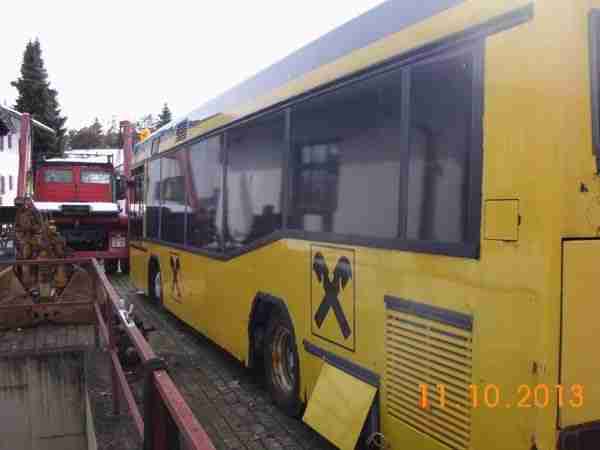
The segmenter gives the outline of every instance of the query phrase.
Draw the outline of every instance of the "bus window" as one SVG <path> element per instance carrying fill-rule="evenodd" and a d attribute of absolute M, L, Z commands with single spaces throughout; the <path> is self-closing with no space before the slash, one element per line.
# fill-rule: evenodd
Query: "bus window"
<path fill-rule="evenodd" d="M 138 240 L 142 238 L 143 234 L 143 215 L 144 211 L 143 188 L 144 166 L 140 166 L 132 171 L 132 176 L 134 181 L 134 185 L 132 192 L 131 203 L 129 213 L 129 223 L 130 235 L 132 240 Z"/>
<path fill-rule="evenodd" d="M 363 237 L 396 238 L 401 230 L 400 215 L 401 196 L 400 181 L 402 150 L 401 114 L 402 106 L 402 71 L 396 70 L 390 73 L 372 78 L 315 98 L 301 104 L 293 110 L 292 117 L 294 167 L 292 193 L 292 214 L 289 220 L 289 227 L 306 231 L 323 232 Z"/>
<path fill-rule="evenodd" d="M 184 244 L 185 224 L 185 215 L 186 211 L 184 169 L 187 159 L 187 150 L 183 149 L 162 158 L 161 169 L 161 240 L 171 243 Z"/>
<path fill-rule="evenodd" d="M 234 129 L 228 134 L 227 165 L 227 228 L 228 234 L 225 244 L 227 248 L 234 249 L 251 243 L 281 228 L 282 175 L 283 157 L 285 146 L 285 121 L 283 113 L 273 117 L 269 117 L 251 125 Z"/>
<path fill-rule="evenodd" d="M 472 53 L 462 55 L 416 66 L 411 70 L 410 99 L 410 147 L 408 189 L 407 239 L 454 243 L 464 242 L 466 238 L 470 143 L 471 144 L 473 71 Z"/>
<path fill-rule="evenodd" d="M 191 181 L 188 196 L 187 221 L 187 245 L 214 251 L 221 251 L 223 214 L 222 201 L 222 183 L 223 165 L 221 153 L 221 136 L 215 136 L 199 142 L 191 146 L 189 153 L 189 166 Z"/>
<path fill-rule="evenodd" d="M 160 173 L 161 159 L 154 159 L 148 163 L 148 168 L 146 208 L 145 212 L 146 216 L 146 237 L 152 239 L 159 239 L 160 213 Z"/>

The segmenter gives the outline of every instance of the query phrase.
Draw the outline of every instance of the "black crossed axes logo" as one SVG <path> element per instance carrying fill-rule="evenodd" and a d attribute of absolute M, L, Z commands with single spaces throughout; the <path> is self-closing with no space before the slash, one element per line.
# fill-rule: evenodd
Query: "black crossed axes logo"
<path fill-rule="evenodd" d="M 313 264 L 313 268 L 318 280 L 322 285 L 325 292 L 325 295 L 314 317 L 316 324 L 320 329 L 330 309 L 333 309 L 338 324 L 345 339 L 351 335 L 352 331 L 344 313 L 338 298 L 340 291 L 344 289 L 347 284 L 352 277 L 352 271 L 350 261 L 344 256 L 339 258 L 333 273 L 333 281 L 329 276 L 329 269 L 323 256 L 319 251 L 314 255 Z"/>
<path fill-rule="evenodd" d="M 181 266 L 178 255 L 171 255 L 170 260 L 170 264 L 172 271 L 173 275 L 172 280 L 171 292 L 177 300 L 181 298 L 181 292 L 179 276 Z"/>

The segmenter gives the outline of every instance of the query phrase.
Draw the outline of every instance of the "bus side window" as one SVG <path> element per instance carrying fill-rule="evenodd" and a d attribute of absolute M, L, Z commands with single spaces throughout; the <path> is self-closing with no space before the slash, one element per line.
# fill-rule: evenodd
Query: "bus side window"
<path fill-rule="evenodd" d="M 401 237 L 403 232 L 401 209 L 402 198 L 400 181 L 403 155 L 402 109 L 403 99 L 401 70 L 395 70 L 308 100 L 295 107 L 292 113 L 292 148 L 293 174 L 291 198 L 291 212 L 288 222 L 290 228 L 310 232 L 323 232 L 338 235 L 392 240 Z"/>
<path fill-rule="evenodd" d="M 226 249 L 234 250 L 256 241 L 280 229 L 282 224 L 282 209 L 281 211 L 283 157 L 286 146 L 285 137 L 285 119 L 283 114 L 277 114 L 247 126 L 237 128 L 228 133 L 227 164 L 227 222 L 225 243 Z"/>
<path fill-rule="evenodd" d="M 222 187 L 223 165 L 221 158 L 221 136 L 219 135 L 198 142 L 192 145 L 189 152 L 189 175 L 191 179 L 187 193 L 187 246 L 194 247 L 218 252 L 222 251 L 223 198 Z"/>
<path fill-rule="evenodd" d="M 146 198 L 146 207 L 145 211 L 146 221 L 146 237 L 150 239 L 161 239 L 159 234 L 160 228 L 160 175 L 161 159 L 154 159 L 148 163 L 148 176 Z"/>
<path fill-rule="evenodd" d="M 130 238 L 134 240 L 142 239 L 143 233 L 143 190 L 144 166 L 134 169 L 132 174 L 133 180 L 133 185 L 131 193 L 131 203 L 129 213 L 129 220 Z"/>
<path fill-rule="evenodd" d="M 459 56 L 420 65 L 411 70 L 410 131 L 407 220 L 407 239 L 456 243 L 464 242 L 467 236 L 467 219 L 470 141 L 472 117 L 472 87 L 473 83 L 472 56 L 468 53 Z"/>
<path fill-rule="evenodd" d="M 162 158 L 161 169 L 161 186 L 160 190 L 161 204 L 161 240 L 169 243 L 184 244 L 185 236 L 186 197 L 184 173 L 187 162 L 187 149 L 184 148 Z"/>

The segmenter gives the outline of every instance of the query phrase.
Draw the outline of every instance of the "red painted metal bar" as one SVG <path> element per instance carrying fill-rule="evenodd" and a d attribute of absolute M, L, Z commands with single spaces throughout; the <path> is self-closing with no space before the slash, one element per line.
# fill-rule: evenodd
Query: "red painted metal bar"
<path fill-rule="evenodd" d="M 103 317 L 101 310 L 97 303 L 93 305 L 96 313 L 97 321 L 100 329 L 100 333 L 106 345 L 109 345 L 110 338 L 108 329 Z"/>
<path fill-rule="evenodd" d="M 113 360 L 113 364 L 111 364 L 111 377 L 113 408 L 113 413 L 117 416 L 120 412 L 119 380 L 117 372 L 117 368 Z M 108 323 L 109 339 L 109 347 L 111 355 L 115 350 L 116 346 L 116 342 L 115 331 L 110 313 L 107 318 Z M 124 386 L 121 386 L 122 390 L 124 390 Z M 120 368 L 120 363 L 118 365 Z"/>
<path fill-rule="evenodd" d="M 133 419 L 140 438 L 142 438 L 144 434 L 144 422 L 130 387 L 128 383 L 115 350 L 111 350 L 110 353 L 113 367 L 115 370 L 119 383 L 120 391 L 123 395 L 126 401 L 130 413 Z"/>
<path fill-rule="evenodd" d="M 128 121 L 124 125 L 122 133 L 123 133 L 123 170 L 126 182 L 125 214 L 128 215 L 130 206 L 131 198 L 131 189 L 128 183 L 131 177 L 131 165 L 132 151 L 133 141 L 132 130 L 132 126 Z"/>
<path fill-rule="evenodd" d="M 143 438 L 145 426 L 152 426 L 153 433 L 146 434 L 152 437 L 153 442 L 147 445 L 154 450 L 171 450 L 173 437 L 168 431 L 170 423 L 174 423 L 187 442 L 189 450 L 215 450 L 210 438 L 195 417 L 168 374 L 163 370 L 155 370 L 151 375 L 154 387 L 150 395 L 154 398 L 145 398 L 144 402 L 152 402 L 161 413 L 152 414 L 150 420 L 156 423 L 145 424 L 130 389 L 115 351 L 113 342 L 111 346 L 111 358 L 113 369 L 116 375 L 115 380 L 124 396 L 139 433 Z M 157 361 L 157 356 L 136 326 L 130 323 L 120 312 L 123 308 L 118 295 L 95 259 L 91 261 L 96 273 L 108 297 L 108 302 L 117 316 L 119 321 L 134 345 L 143 364 Z M 109 340 L 111 340 L 113 324 L 110 317 L 106 317 L 109 321 L 108 332 Z M 99 322 L 105 322 L 98 307 L 96 311 Z M 117 396 L 116 388 L 113 386 L 113 395 Z"/>
<path fill-rule="evenodd" d="M 26 113 L 21 114 L 19 149 L 19 157 L 17 185 L 17 196 L 22 197 L 26 194 L 27 184 L 27 176 L 29 169 L 31 154 L 31 141 L 30 137 L 31 119 L 30 115 Z"/>
<path fill-rule="evenodd" d="M 143 363 L 156 358 L 157 356 L 143 336 L 137 327 L 130 325 L 121 314 L 117 314 L 118 319 L 136 348 L 139 356 Z M 97 261 L 94 259 L 92 263 L 98 276 L 102 283 L 115 312 L 121 310 L 120 299 L 114 288 L 107 278 L 104 272 L 100 267 Z"/>
<path fill-rule="evenodd" d="M 164 403 L 185 439 L 192 449 L 214 450 L 214 447 L 209 437 L 194 415 L 169 376 L 165 371 L 157 371 L 153 374 L 156 387 Z"/>

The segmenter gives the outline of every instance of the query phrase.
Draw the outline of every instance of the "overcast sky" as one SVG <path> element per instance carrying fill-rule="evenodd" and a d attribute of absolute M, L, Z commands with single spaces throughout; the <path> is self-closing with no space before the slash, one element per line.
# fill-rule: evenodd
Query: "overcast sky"
<path fill-rule="evenodd" d="M 137 119 L 148 113 L 158 114 L 164 102 L 168 103 L 175 116 L 183 115 L 329 31 L 379 4 L 383 0 L 277 0 L 249 1 L 245 0 L 193 1 L 174 0 L 157 2 L 145 0 L 72 1 L 68 0 L 34 1 L 24 2 L 11 1 L 3 5 L 0 32 L 0 102 L 12 107 L 18 92 L 9 84 L 18 77 L 26 42 L 39 37 L 51 86 L 58 90 L 58 98 L 64 114 L 68 115 L 67 128 L 77 128 L 91 123 L 96 116 L 106 124 L 112 119 Z"/>

